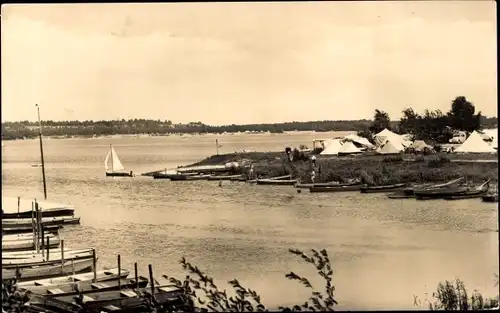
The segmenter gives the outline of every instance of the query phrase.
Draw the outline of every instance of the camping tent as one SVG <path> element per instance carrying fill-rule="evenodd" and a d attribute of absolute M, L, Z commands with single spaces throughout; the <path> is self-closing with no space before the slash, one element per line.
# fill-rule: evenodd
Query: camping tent
<path fill-rule="evenodd" d="M 402 145 L 405 140 L 399 135 L 385 128 L 385 129 L 375 135 L 374 134 L 374 139 L 378 147 L 379 146 L 380 147 L 385 144 L 386 141 L 391 141 L 394 143 L 398 143 Z"/>
<path fill-rule="evenodd" d="M 338 155 L 339 151 L 342 147 L 342 143 L 340 139 L 331 139 L 324 142 L 324 150 L 319 154 L 322 155 Z"/>
<path fill-rule="evenodd" d="M 404 151 L 404 147 L 400 142 L 396 141 L 388 140 L 381 146 L 377 149 L 377 152 L 381 154 L 397 154 L 403 151 Z"/>
<path fill-rule="evenodd" d="M 362 152 L 361 149 L 357 148 L 351 141 L 346 141 L 338 152 L 338 154 L 342 154 L 344 155 L 351 154 L 360 153 Z"/>
<path fill-rule="evenodd" d="M 474 131 L 473 131 L 471 135 L 467 138 L 465 142 L 456 149 L 455 152 L 470 153 L 493 153 L 497 151 L 491 146 L 491 145 L 484 141 L 482 137 L 478 132 Z"/>
<path fill-rule="evenodd" d="M 365 148 L 373 148 L 374 146 L 373 144 L 368 141 L 368 139 L 359 136 L 355 134 L 351 134 L 347 136 L 346 135 L 345 139 L 352 142 L 356 143 L 364 147 Z"/>

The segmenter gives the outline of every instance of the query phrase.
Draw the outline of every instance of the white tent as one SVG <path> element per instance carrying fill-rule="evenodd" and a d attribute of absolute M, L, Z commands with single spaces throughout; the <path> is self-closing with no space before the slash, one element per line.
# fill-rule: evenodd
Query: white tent
<path fill-rule="evenodd" d="M 355 134 L 351 134 L 347 136 L 346 135 L 345 139 L 351 141 L 355 143 L 357 143 L 366 148 L 372 148 L 374 147 L 372 143 L 369 142 L 367 138 L 362 137 Z"/>
<path fill-rule="evenodd" d="M 362 152 L 361 149 L 357 148 L 351 141 L 346 141 L 342 146 L 338 153 L 341 154 L 351 154 L 360 153 Z"/>
<path fill-rule="evenodd" d="M 466 141 L 455 150 L 455 152 L 470 153 L 493 153 L 497 151 L 491 146 L 491 145 L 484 141 L 482 137 L 478 132 L 474 131 L 467 139 Z"/>
<path fill-rule="evenodd" d="M 385 129 L 378 133 L 379 134 L 374 135 L 374 139 L 376 143 L 379 147 L 383 145 L 388 141 L 392 141 L 393 143 L 397 143 L 402 144 L 405 140 L 399 135 L 387 129 Z"/>
<path fill-rule="evenodd" d="M 331 139 L 324 142 L 324 150 L 319 154 L 322 155 L 338 155 L 339 151 L 342 147 L 342 141 L 339 139 Z"/>
<path fill-rule="evenodd" d="M 381 154 L 397 154 L 403 151 L 404 151 L 404 147 L 400 142 L 396 141 L 388 140 L 382 146 L 377 149 L 377 152 Z"/>
<path fill-rule="evenodd" d="M 415 141 L 408 147 L 414 149 L 416 151 L 422 151 L 426 148 L 430 149 L 434 149 L 432 147 L 428 145 L 422 140 L 417 140 Z"/>

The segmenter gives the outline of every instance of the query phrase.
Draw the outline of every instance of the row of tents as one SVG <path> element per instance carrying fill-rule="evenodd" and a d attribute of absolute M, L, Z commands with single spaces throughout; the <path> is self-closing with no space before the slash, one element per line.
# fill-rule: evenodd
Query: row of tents
<path fill-rule="evenodd" d="M 374 135 L 374 145 L 368 139 L 359 136 L 355 134 L 351 134 L 342 138 L 329 139 L 322 141 L 323 149 L 320 155 L 346 155 L 363 153 L 365 151 L 375 151 L 381 154 L 397 154 L 409 150 L 417 152 L 421 152 L 426 150 L 433 151 L 433 147 L 420 140 L 413 141 L 410 135 L 399 135 L 387 129 L 385 129 Z M 493 153 L 497 151 L 497 129 L 493 130 L 486 130 L 482 133 L 475 131 L 459 146 L 455 150 L 455 152 L 472 153 Z"/>

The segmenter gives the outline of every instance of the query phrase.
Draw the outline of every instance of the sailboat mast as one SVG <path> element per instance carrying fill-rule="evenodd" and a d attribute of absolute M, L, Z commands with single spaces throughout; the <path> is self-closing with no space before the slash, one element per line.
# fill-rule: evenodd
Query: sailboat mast
<path fill-rule="evenodd" d="M 40 151 L 41 155 L 42 173 L 43 181 L 44 195 L 44 199 L 47 200 L 47 193 L 46 180 L 45 171 L 44 156 L 43 152 L 42 133 L 42 126 L 40 116 L 40 112 L 38 104 L 36 104 L 38 116 L 39 128 L 39 133 Z"/>
<path fill-rule="evenodd" d="M 110 144 L 111 160 L 111 171 L 114 172 L 114 167 L 113 156 L 113 152 L 112 145 Z"/>

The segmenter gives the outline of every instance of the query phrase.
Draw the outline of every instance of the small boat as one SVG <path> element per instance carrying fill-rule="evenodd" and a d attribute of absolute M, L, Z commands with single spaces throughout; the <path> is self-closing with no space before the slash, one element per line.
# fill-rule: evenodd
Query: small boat
<path fill-rule="evenodd" d="M 122 171 L 125 169 L 117 155 L 116 152 L 112 146 L 113 145 L 110 145 L 110 149 L 104 161 L 105 165 L 106 176 L 109 177 L 133 177 L 133 173 L 131 170 L 130 172 Z M 111 168 L 108 168 L 108 162 L 111 158 Z"/>
<path fill-rule="evenodd" d="M 53 285 L 30 286 L 23 289 L 48 297 L 63 296 L 69 296 L 79 294 L 84 294 L 99 291 L 101 292 L 106 291 L 117 290 L 121 287 L 123 289 L 143 288 L 147 286 L 149 280 L 143 276 L 139 276 L 136 283 L 135 279 L 120 278 L 120 285 L 117 280 L 112 280 L 95 282 L 89 281 L 79 281 Z"/>
<path fill-rule="evenodd" d="M 466 187 L 462 186 L 454 187 L 447 187 L 441 188 L 431 189 L 420 191 L 415 191 L 415 195 L 418 200 L 424 200 L 441 199 L 453 197 L 457 199 L 461 198 L 458 196 L 465 196 L 463 197 L 472 196 L 475 192 L 479 192 L 484 190 L 482 195 L 486 193 L 488 188 L 484 189 L 489 183 L 489 179 L 488 181 L 484 183 L 477 187 Z"/>
<path fill-rule="evenodd" d="M 49 249 L 49 254 L 47 255 L 45 250 L 45 254 L 37 257 L 29 258 L 7 259 L 2 259 L 2 268 L 13 268 L 20 267 L 18 268 L 39 266 L 58 263 L 60 264 L 62 259 L 62 255 L 54 253 Z M 64 258 L 65 261 L 91 259 L 93 258 L 93 251 L 91 250 L 80 253 L 66 254 L 65 253 Z"/>
<path fill-rule="evenodd" d="M 427 190 L 440 189 L 438 188 L 452 187 L 452 186 L 457 184 L 464 179 L 461 177 L 456 179 L 455 179 L 443 184 L 432 184 L 426 183 L 428 184 L 414 185 L 416 186 L 406 188 L 403 190 L 404 194 L 409 195 L 415 196 L 415 191 Z"/>
<path fill-rule="evenodd" d="M 498 202 L 498 193 L 496 190 L 495 192 L 487 193 L 486 195 L 482 196 L 482 201 L 485 202 Z"/>
<path fill-rule="evenodd" d="M 23 240 L 16 240 L 6 241 L 2 240 L 2 251 L 14 251 L 31 250 L 35 249 L 35 244 L 33 240 L 34 239 L 25 239 Z M 56 248 L 59 246 L 60 242 L 59 237 L 52 237 L 49 241 L 49 248 Z M 47 242 L 43 242 L 45 243 L 39 247 L 44 249 L 47 248 Z"/>
<path fill-rule="evenodd" d="M 31 233 L 33 232 L 33 228 L 31 226 L 27 227 L 24 225 L 20 225 L 22 226 L 14 226 L 10 228 L 2 228 L 2 234 L 14 234 Z M 46 232 L 57 234 L 59 230 L 64 226 L 61 225 L 44 225 L 44 228 Z"/>
<path fill-rule="evenodd" d="M 404 192 L 400 191 L 399 192 L 395 192 L 387 195 L 388 198 L 393 199 L 410 199 L 415 198 L 415 196 L 410 194 L 405 194 Z"/>
<path fill-rule="evenodd" d="M 487 194 L 489 190 L 489 184 L 490 180 L 489 180 L 484 183 L 476 187 L 472 188 L 471 188 L 465 192 L 456 194 L 445 195 L 443 198 L 446 200 L 457 200 L 464 199 L 481 198 Z"/>
<path fill-rule="evenodd" d="M 20 276 L 19 280 L 30 280 L 64 275 L 67 273 L 78 273 L 87 272 L 92 270 L 93 263 L 93 259 L 83 259 L 85 260 L 69 261 L 65 261 L 64 264 L 52 264 L 36 266 L 33 267 L 8 269 L 2 268 L 2 280 L 11 279 L 16 278 L 17 271 L 19 272 Z"/>
<path fill-rule="evenodd" d="M 297 183 L 295 186 L 295 188 L 300 188 L 307 189 L 313 187 L 337 187 L 351 185 L 354 183 L 348 183 L 344 184 L 339 182 L 328 182 L 326 183 Z"/>
<path fill-rule="evenodd" d="M 239 174 L 235 175 L 217 175 L 211 176 L 207 179 L 212 181 L 225 180 L 236 180 L 244 177 L 242 176 L 244 175 Z"/>
<path fill-rule="evenodd" d="M 171 175 L 170 180 L 173 181 L 187 181 L 204 180 L 208 180 L 208 178 L 212 175 L 201 175 L 203 174 L 197 175 L 190 175 L 178 174 L 176 175 Z"/>
<path fill-rule="evenodd" d="M 14 234 L 2 235 L 2 242 L 18 241 L 31 240 L 33 241 L 34 239 L 33 233 L 25 233 L 23 234 Z M 57 235 L 51 233 L 47 233 L 44 237 L 46 238 L 48 237 L 52 240 L 53 238 L 57 236 Z"/>
<path fill-rule="evenodd" d="M 36 218 L 38 214 L 33 209 L 34 205 L 34 201 L 30 199 L 25 199 L 18 197 L 8 197 L 2 196 L 2 208 L 3 212 L 2 219 L 23 218 L 31 218 L 33 213 Z M 50 202 L 42 200 L 43 201 L 36 201 L 41 212 L 41 216 L 45 217 L 73 216 L 75 208 L 70 205 Z"/>
<path fill-rule="evenodd" d="M 406 187 L 406 183 L 401 183 L 397 184 L 387 185 L 369 186 L 365 187 L 361 187 L 360 192 L 363 193 L 375 193 L 391 191 L 401 189 Z"/>
<path fill-rule="evenodd" d="M 41 259 L 45 258 L 46 251 L 41 252 L 41 249 L 38 253 L 35 249 L 30 251 L 18 251 L 8 252 L 2 251 L 2 257 L 3 261 L 13 259 L 33 259 L 31 260 Z M 64 248 L 64 254 L 65 258 L 70 257 L 73 255 L 79 255 L 87 253 L 92 253 L 92 249 L 72 249 Z M 54 249 L 50 249 L 49 253 L 49 257 L 55 259 L 61 255 L 61 248 L 56 248 Z"/>
<path fill-rule="evenodd" d="M 255 182 L 259 185 L 294 185 L 299 181 L 292 179 L 259 179 Z"/>
<path fill-rule="evenodd" d="M 63 284 L 67 284 L 77 282 L 88 282 L 94 280 L 94 272 L 87 273 L 83 273 L 77 274 L 44 279 L 32 280 L 20 282 L 19 281 L 16 285 L 18 288 L 27 289 L 38 286 L 51 286 Z M 130 274 L 128 270 L 122 268 L 119 273 L 118 268 L 114 268 L 95 272 L 96 282 L 99 282 L 113 280 L 117 280 L 119 276 L 121 278 L 126 278 Z"/>
<path fill-rule="evenodd" d="M 71 216 L 66 216 L 62 217 L 50 217 L 48 218 L 42 217 L 42 224 L 44 227 L 47 226 L 63 225 L 78 224 L 80 223 L 80 218 Z M 29 218 L 20 218 L 18 219 L 12 219 L 2 220 L 2 231 L 13 228 L 26 228 L 32 230 L 32 220 Z"/>
<path fill-rule="evenodd" d="M 55 295 L 51 297 L 47 297 L 43 295 L 32 294 L 30 301 L 45 308 L 59 310 L 65 312 L 82 312 L 82 307 L 85 312 L 120 311 L 121 312 L 143 312 L 144 304 L 144 295 L 151 294 L 151 286 L 144 288 L 130 289 L 105 291 L 96 290 L 82 294 L 81 298 L 82 302 L 81 306 L 76 304 L 76 296 L 61 296 Z M 160 305 L 168 303 L 175 305 L 182 305 L 183 301 L 181 297 L 184 295 L 184 290 L 172 285 L 162 285 L 154 288 L 154 293 L 155 303 Z"/>
<path fill-rule="evenodd" d="M 313 187 L 309 188 L 310 192 L 337 192 L 345 192 L 356 191 L 360 191 L 361 188 L 366 186 L 367 185 L 358 184 L 360 185 L 341 186 L 337 187 L 331 186 L 333 187 Z"/>

